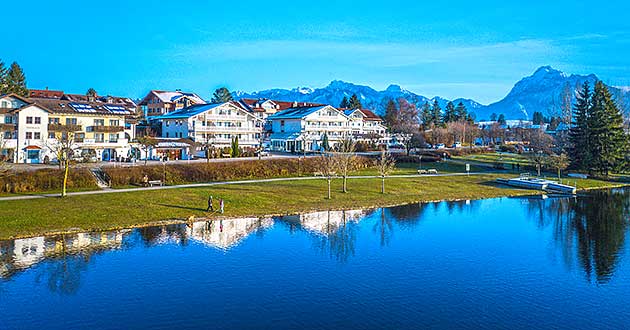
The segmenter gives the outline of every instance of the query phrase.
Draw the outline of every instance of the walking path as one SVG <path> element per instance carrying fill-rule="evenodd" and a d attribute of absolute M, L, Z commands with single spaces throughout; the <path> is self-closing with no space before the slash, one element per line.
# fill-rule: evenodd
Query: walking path
<path fill-rule="evenodd" d="M 225 185 L 259 183 L 289 181 L 312 180 L 324 179 L 320 176 L 312 176 L 310 177 L 297 177 L 281 178 L 259 179 L 248 180 L 226 181 L 202 183 L 198 183 L 166 186 L 144 187 L 119 189 L 97 190 L 91 191 L 73 192 L 67 193 L 67 196 L 96 195 L 101 194 L 123 193 L 130 192 L 173 189 L 186 188 L 207 187 Z M 477 173 L 451 173 L 439 174 L 409 175 L 392 175 L 386 177 L 388 178 L 408 178 L 431 177 L 463 176 L 470 175 L 483 175 L 488 173 L 475 172 Z M 24 195 L 16 196 L 0 197 L 0 201 L 25 200 L 60 197 L 58 193 L 52 194 Z M 368 175 L 362 176 L 348 176 L 349 179 L 361 179 L 380 178 L 380 176 Z"/>

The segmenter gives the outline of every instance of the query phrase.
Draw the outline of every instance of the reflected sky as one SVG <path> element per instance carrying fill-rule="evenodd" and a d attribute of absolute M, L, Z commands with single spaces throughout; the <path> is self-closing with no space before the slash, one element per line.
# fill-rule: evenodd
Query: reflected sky
<path fill-rule="evenodd" d="M 503 198 L 486 200 L 413 204 L 399 207 L 368 210 L 326 211 L 285 217 L 220 220 L 104 232 L 29 238 L 0 242 L 0 309 L 9 314 L 0 320 L 0 329 L 79 328 L 110 329 L 124 323 L 125 328 L 182 328 L 305 327 L 335 328 L 358 325 L 365 328 L 399 327 L 477 328 L 487 326 L 505 328 L 622 328 L 630 322 L 630 314 L 625 307 L 630 300 L 630 253 L 627 241 L 630 222 L 630 190 L 594 192 L 574 198 Z M 116 324 L 99 317 L 105 312 Z M 63 314 L 74 308 L 82 313 Z"/>

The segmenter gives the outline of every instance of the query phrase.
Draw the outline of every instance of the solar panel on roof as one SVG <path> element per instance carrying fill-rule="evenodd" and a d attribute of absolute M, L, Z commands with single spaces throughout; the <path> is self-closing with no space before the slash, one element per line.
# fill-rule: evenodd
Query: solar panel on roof
<path fill-rule="evenodd" d="M 109 111 L 113 113 L 120 114 L 129 114 L 130 112 L 128 109 L 123 106 L 119 105 L 105 105 L 104 107 Z"/>
<path fill-rule="evenodd" d="M 87 113 L 91 113 L 96 112 L 96 108 L 95 110 L 91 105 L 87 104 L 73 103 L 69 103 L 69 104 L 75 111 L 80 112 Z"/>

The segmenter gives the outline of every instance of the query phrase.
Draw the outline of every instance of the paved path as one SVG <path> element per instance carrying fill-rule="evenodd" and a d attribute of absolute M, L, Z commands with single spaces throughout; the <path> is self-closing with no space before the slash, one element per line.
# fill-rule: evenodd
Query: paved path
<path fill-rule="evenodd" d="M 324 179 L 320 176 L 312 176 L 308 177 L 297 177 L 281 178 L 259 179 L 248 180 L 226 181 L 188 184 L 167 186 L 144 187 L 120 189 L 99 190 L 78 192 L 70 192 L 66 194 L 69 196 L 93 195 L 144 191 L 174 189 L 185 188 L 208 187 L 214 186 L 240 184 L 258 183 L 292 181 L 309 180 L 319 180 Z M 59 192 L 52 194 L 24 195 L 17 196 L 0 197 L 0 201 L 23 200 L 50 198 L 55 198 L 60 196 Z M 468 175 L 465 173 L 447 173 L 443 174 L 408 175 L 392 175 L 386 177 L 388 178 L 408 178 L 431 177 L 462 176 Z M 348 176 L 349 179 L 358 179 L 381 178 L 378 176 L 369 176 Z M 489 173 L 470 173 L 469 175 L 484 175 Z"/>

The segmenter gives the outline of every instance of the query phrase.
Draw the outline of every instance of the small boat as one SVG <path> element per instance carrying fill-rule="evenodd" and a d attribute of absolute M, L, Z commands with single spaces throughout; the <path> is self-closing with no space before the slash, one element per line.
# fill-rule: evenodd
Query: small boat
<path fill-rule="evenodd" d="M 577 192 L 577 188 L 572 186 L 562 184 L 555 182 L 550 182 L 547 186 L 546 190 L 553 192 L 555 192 L 567 194 L 576 194 Z"/>

